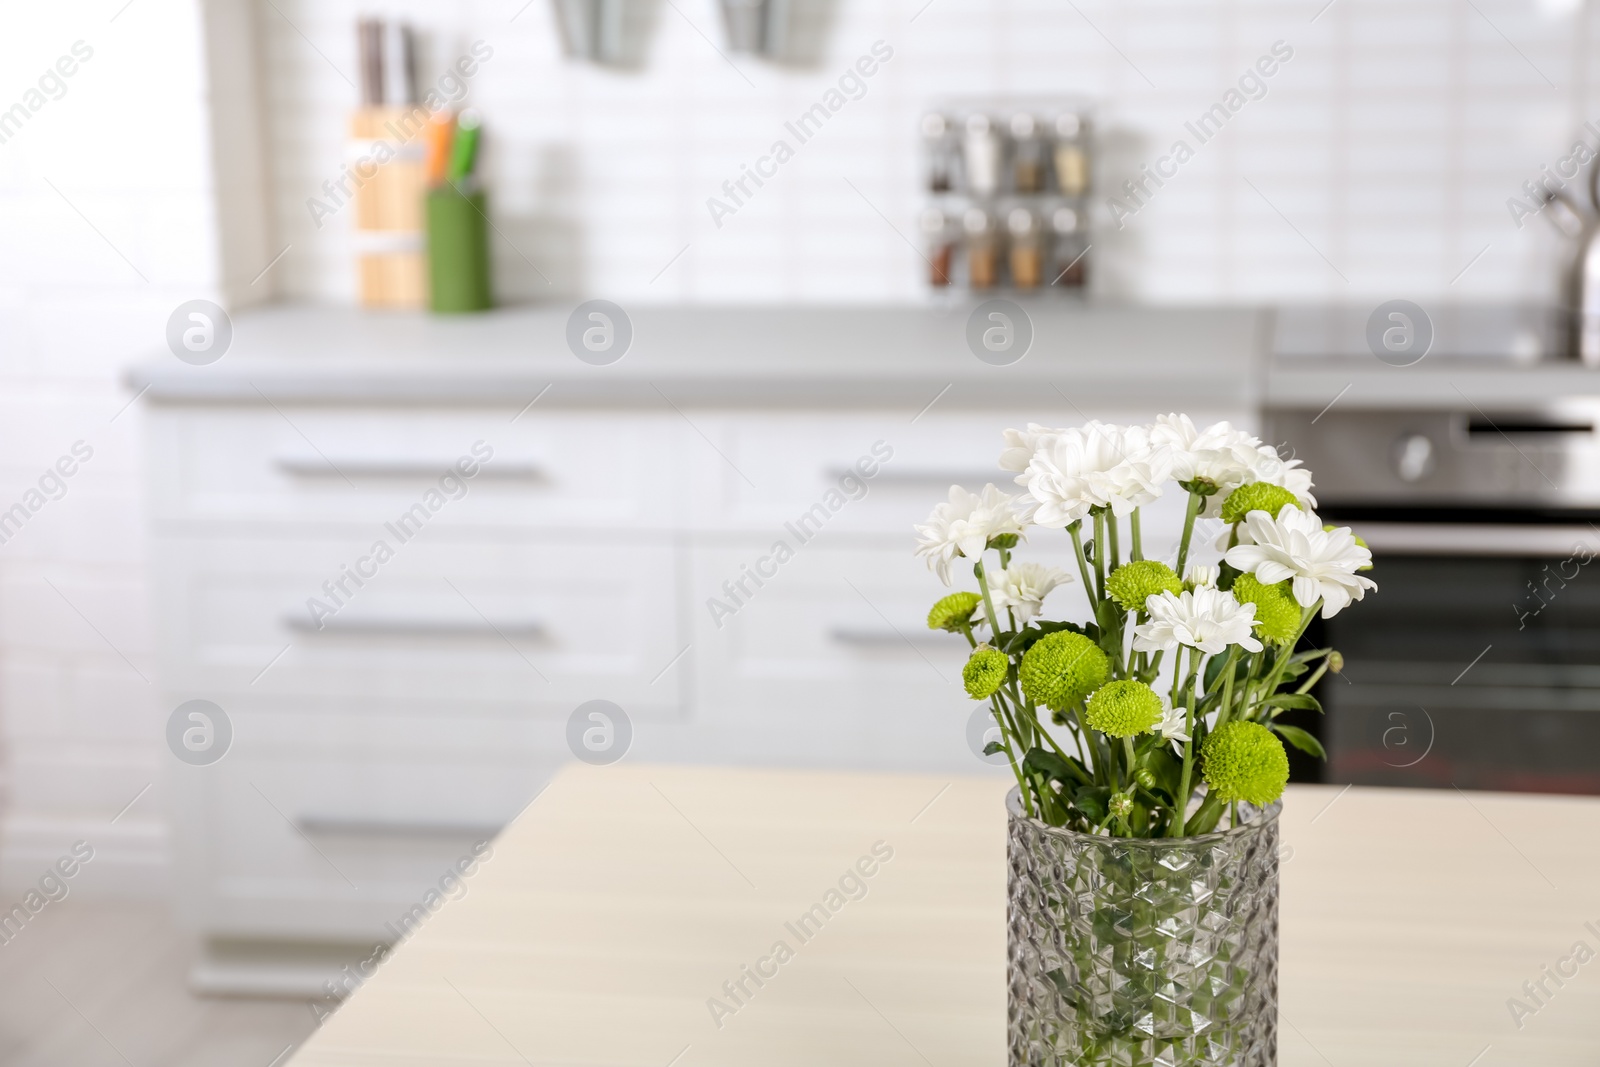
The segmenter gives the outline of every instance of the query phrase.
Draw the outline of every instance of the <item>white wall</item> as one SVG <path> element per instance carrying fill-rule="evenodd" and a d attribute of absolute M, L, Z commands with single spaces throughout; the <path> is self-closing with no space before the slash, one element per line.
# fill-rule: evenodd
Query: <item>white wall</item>
<path fill-rule="evenodd" d="M 1505 201 L 1563 151 L 1586 116 L 1600 117 L 1593 67 L 1594 18 L 1570 0 L 1334 0 L 1259 0 L 838 0 L 826 58 L 812 71 L 784 70 L 750 57 L 719 57 L 724 38 L 713 0 L 654 0 L 657 28 L 645 70 L 621 74 L 561 59 L 549 0 L 508 0 L 459 4 L 278 0 L 265 20 L 272 75 L 272 153 L 286 286 L 298 297 L 348 301 L 353 290 L 344 216 L 314 229 L 305 201 L 340 165 L 343 124 L 356 95 L 334 67 L 355 78 L 353 19 L 360 10 L 404 14 L 435 36 L 430 77 L 478 37 L 496 50 L 473 81 L 472 98 L 487 114 L 503 291 L 525 299 L 581 290 L 636 301 L 918 300 L 923 267 L 901 236 L 916 237 L 916 117 L 940 96 L 1087 94 L 1101 100 L 1122 174 L 1163 153 L 1277 39 L 1294 48 L 1294 58 L 1122 233 L 1100 237 L 1100 286 L 1162 300 L 1469 298 L 1552 293 L 1556 244 L 1542 219 L 1515 227 Z M 881 38 L 896 57 L 747 207 L 717 230 L 704 201 L 770 144 L 842 69 Z"/>
<path fill-rule="evenodd" d="M 225 294 L 221 279 L 201 13 L 194 2 L 106 0 L 82 5 L 10 4 L 0 46 L 0 109 L 42 103 L 0 147 L 0 487 L 0 512 L 23 500 L 44 472 L 80 440 L 93 456 L 0 547 L 0 720 L 5 746 L 0 886 L 32 882 L 75 838 L 87 839 L 97 850 L 83 881 L 141 893 L 158 889 L 165 877 L 167 850 L 160 771 L 162 725 L 167 710 L 157 705 L 146 585 L 144 520 L 140 497 L 140 411 L 120 382 L 126 364 L 163 348 L 166 318 L 179 303 L 199 297 L 248 303 L 247 284 Z M 92 55 L 40 98 L 25 95 L 75 44 Z M 153 786 L 113 824 L 112 818 L 147 785 Z"/>

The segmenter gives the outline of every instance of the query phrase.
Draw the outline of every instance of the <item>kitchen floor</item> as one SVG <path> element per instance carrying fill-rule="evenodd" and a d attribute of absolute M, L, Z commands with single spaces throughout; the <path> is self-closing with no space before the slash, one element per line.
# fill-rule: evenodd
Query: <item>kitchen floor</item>
<path fill-rule="evenodd" d="M 308 1004 L 299 1001 L 204 998 L 190 994 L 185 980 L 194 951 L 188 938 L 175 927 L 164 904 L 68 900 L 47 907 L 13 940 L 0 948 L 0 1062 L 10 1067 L 102 1067 L 266 1067 L 279 1063 L 315 1029 L 317 1021 Z"/>

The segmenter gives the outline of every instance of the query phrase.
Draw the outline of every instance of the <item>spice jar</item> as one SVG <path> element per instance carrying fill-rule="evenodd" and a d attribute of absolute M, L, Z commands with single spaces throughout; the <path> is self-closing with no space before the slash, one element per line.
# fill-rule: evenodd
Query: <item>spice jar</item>
<path fill-rule="evenodd" d="M 993 288 L 997 281 L 998 251 L 993 222 L 987 212 L 975 207 L 967 210 L 963 217 L 963 227 L 965 231 L 969 287 L 976 290 Z"/>
<path fill-rule="evenodd" d="M 966 119 L 963 149 L 967 190 L 973 196 L 986 197 L 994 195 L 999 188 L 1002 164 L 1002 144 L 1000 136 L 986 114 L 972 114 Z"/>
<path fill-rule="evenodd" d="M 929 113 L 923 117 L 921 125 L 927 169 L 926 180 L 929 191 L 936 193 L 947 193 L 953 188 L 956 163 L 956 154 L 953 133 L 950 123 L 943 114 Z"/>
<path fill-rule="evenodd" d="M 1012 178 L 1014 191 L 1021 194 L 1034 194 L 1042 191 L 1044 184 L 1044 162 L 1043 147 L 1037 135 L 1037 124 L 1033 115 L 1023 112 L 1013 115 L 1010 121 L 1010 130 L 1012 138 Z"/>
<path fill-rule="evenodd" d="M 1040 284 L 1042 268 L 1042 253 L 1038 222 L 1033 212 L 1023 207 L 1013 208 L 1007 218 L 1007 226 L 1010 236 L 1009 264 L 1012 284 L 1019 289 L 1034 289 Z"/>
<path fill-rule="evenodd" d="M 937 288 L 951 285 L 951 273 L 956 242 L 956 236 L 944 211 L 937 208 L 930 208 L 921 215 L 921 226 L 924 234 L 929 268 L 929 283 Z"/>
<path fill-rule="evenodd" d="M 1086 122 L 1077 112 L 1066 111 L 1058 115 L 1055 122 L 1054 164 L 1057 187 L 1062 194 L 1069 197 L 1082 197 L 1089 190 L 1089 165 Z"/>
<path fill-rule="evenodd" d="M 1069 207 L 1060 207 L 1053 213 L 1051 223 L 1051 284 L 1067 288 L 1082 288 L 1086 282 L 1086 254 L 1088 250 L 1087 235 L 1079 212 Z"/>

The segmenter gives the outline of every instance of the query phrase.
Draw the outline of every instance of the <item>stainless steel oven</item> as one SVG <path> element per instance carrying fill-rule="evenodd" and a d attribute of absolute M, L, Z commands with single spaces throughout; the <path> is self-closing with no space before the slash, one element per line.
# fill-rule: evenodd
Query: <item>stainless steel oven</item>
<path fill-rule="evenodd" d="M 1373 548 L 1378 592 L 1321 625 L 1319 637 L 1345 654 L 1346 670 L 1319 687 L 1327 716 L 1316 723 L 1330 757 L 1324 779 L 1333 782 L 1600 794 L 1600 446 L 1600 397 L 1560 399 L 1535 409 L 1332 411 L 1272 411 L 1267 431 L 1316 473 L 1319 510 L 1328 521 L 1352 526 Z"/>

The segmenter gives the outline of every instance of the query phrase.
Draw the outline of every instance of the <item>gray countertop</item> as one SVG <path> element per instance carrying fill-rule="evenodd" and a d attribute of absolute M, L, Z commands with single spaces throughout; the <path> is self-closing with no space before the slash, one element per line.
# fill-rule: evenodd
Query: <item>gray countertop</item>
<path fill-rule="evenodd" d="M 132 367 L 128 383 L 155 403 L 425 403 L 519 403 L 549 387 L 542 404 L 561 406 L 649 405 L 850 407 L 924 405 L 942 392 L 941 407 L 1009 406 L 1059 392 L 1074 403 L 1257 404 L 1264 336 L 1262 313 L 1244 309 L 1093 306 L 1058 300 L 1023 301 L 1035 336 L 1025 357 L 1010 366 L 990 366 L 975 357 L 964 339 L 972 304 L 953 309 L 832 307 L 669 307 L 628 309 L 634 336 L 625 357 L 610 366 L 589 366 L 568 349 L 565 336 L 570 308 L 514 309 L 461 318 L 288 306 L 238 314 L 230 349 L 214 364 L 193 367 L 166 353 Z"/>
<path fill-rule="evenodd" d="M 1320 410 L 1337 400 L 1338 405 L 1370 409 L 1485 409 L 1525 408 L 1565 397 L 1600 395 L 1600 370 L 1567 361 L 1517 365 L 1497 364 L 1479 359 L 1428 358 L 1410 367 L 1391 367 L 1370 358 L 1277 359 L 1268 362 L 1263 401 L 1269 407 Z"/>
<path fill-rule="evenodd" d="M 587 365 L 566 346 L 568 307 L 511 309 L 458 318 L 300 306 L 273 307 L 237 315 L 231 347 L 219 362 L 193 367 L 165 352 L 130 369 L 128 383 L 154 403 L 351 403 L 519 404 L 544 390 L 543 405 L 576 407 L 658 405 L 852 408 L 925 405 L 938 395 L 941 407 L 1003 408 L 1058 395 L 1075 404 L 1163 407 L 1321 408 L 1332 403 L 1367 408 L 1524 407 L 1562 397 L 1600 394 L 1600 371 L 1569 362 L 1431 355 L 1411 367 L 1391 367 L 1360 351 L 1360 337 L 1335 337 L 1337 354 L 1267 356 L 1273 345 L 1274 313 L 1261 309 L 1093 305 L 1054 299 L 1022 302 L 1035 334 L 1027 356 L 1010 366 L 991 366 L 976 358 L 965 342 L 971 303 L 947 309 L 907 307 L 648 307 L 629 309 L 634 338 L 624 358 L 608 366 Z"/>

